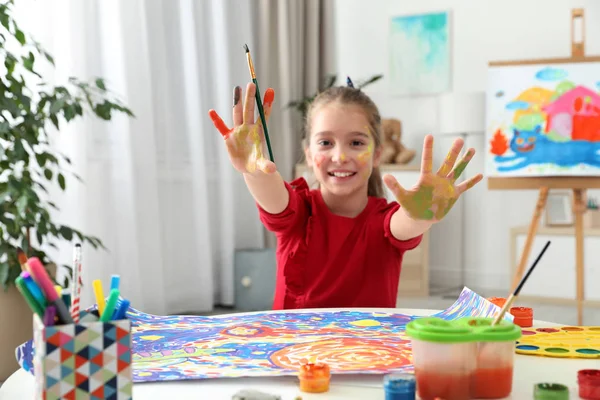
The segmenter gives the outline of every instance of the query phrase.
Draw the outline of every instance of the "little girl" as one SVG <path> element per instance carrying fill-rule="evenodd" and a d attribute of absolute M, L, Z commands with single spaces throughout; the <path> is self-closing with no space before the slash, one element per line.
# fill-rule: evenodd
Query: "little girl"
<path fill-rule="evenodd" d="M 460 195 L 483 179 L 481 174 L 457 185 L 455 183 L 475 152 L 470 148 L 461 160 L 455 164 L 463 145 L 462 140 L 456 139 L 445 161 L 436 173 L 432 172 L 432 136 L 425 137 L 420 178 L 416 186 L 409 190 L 402 188 L 393 176 L 387 174 L 382 180 L 398 200 L 389 204 L 384 197 L 382 181 L 378 168 L 381 154 L 381 118 L 377 107 L 365 93 L 352 87 L 334 87 L 320 93 L 311 104 L 306 117 L 306 138 L 303 144 L 306 161 L 319 183 L 319 189 L 311 190 L 303 177 L 288 183 L 283 180 L 273 163 L 264 157 L 264 137 L 259 120 L 255 122 L 255 85 L 251 83 L 247 86 L 244 104 L 240 103 L 241 87 L 234 88 L 233 130 L 228 127 L 214 110 L 208 111 L 213 123 L 224 137 L 233 166 L 243 174 L 246 183 L 257 204 L 261 221 L 277 238 L 277 271 L 273 309 L 358 307 L 395 308 L 403 254 L 420 244 L 423 233 L 447 214 Z M 265 116 L 267 120 L 274 100 L 274 90 L 268 89 L 264 95 Z"/>

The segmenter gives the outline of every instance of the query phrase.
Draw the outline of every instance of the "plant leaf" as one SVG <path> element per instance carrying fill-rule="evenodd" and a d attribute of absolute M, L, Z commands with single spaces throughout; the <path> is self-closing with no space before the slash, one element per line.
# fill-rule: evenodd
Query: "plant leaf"
<path fill-rule="evenodd" d="M 58 176 L 58 181 L 60 188 L 64 191 L 66 187 L 66 183 L 64 175 L 61 173 L 59 173 Z"/>

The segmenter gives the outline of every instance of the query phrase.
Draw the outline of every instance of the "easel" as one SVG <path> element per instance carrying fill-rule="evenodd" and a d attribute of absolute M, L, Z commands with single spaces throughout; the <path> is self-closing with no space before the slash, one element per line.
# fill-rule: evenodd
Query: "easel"
<path fill-rule="evenodd" d="M 578 325 L 583 325 L 583 307 L 584 289 L 583 285 L 584 273 L 584 240 L 583 217 L 586 207 L 584 200 L 584 190 L 600 188 L 600 177 L 537 177 L 517 178 L 489 177 L 488 182 L 488 189 L 516 190 L 539 189 L 538 199 L 528 232 L 525 244 L 516 273 L 513 279 L 511 292 L 513 292 L 523 276 L 540 221 L 540 217 L 546 206 L 549 189 L 568 189 L 573 190 L 574 198 L 573 210 L 575 219 L 576 262 L 576 293 L 578 316 Z M 584 11 L 580 9 L 573 9 L 571 17 L 571 57 L 567 58 L 532 60 L 501 62 L 490 62 L 488 66 L 499 66 L 522 65 L 595 62 L 600 62 L 600 57 L 585 57 L 585 48 Z M 581 18 L 581 41 L 575 41 L 575 22 Z"/>

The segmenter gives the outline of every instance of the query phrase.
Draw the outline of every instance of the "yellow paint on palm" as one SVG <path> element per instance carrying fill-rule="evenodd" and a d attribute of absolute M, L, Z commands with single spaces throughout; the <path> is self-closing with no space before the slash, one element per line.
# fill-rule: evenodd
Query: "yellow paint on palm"
<path fill-rule="evenodd" d="M 254 173 L 258 167 L 258 160 L 262 158 L 262 144 L 259 131 L 259 127 L 257 125 L 249 126 L 244 124 L 235 129 L 233 136 L 234 145 L 230 149 L 231 156 L 238 161 L 240 165 L 244 165 L 244 167 L 248 173 Z"/>
<path fill-rule="evenodd" d="M 458 198 L 458 192 L 452 183 L 445 178 L 433 175 L 426 177 L 416 191 L 410 191 L 397 200 L 412 218 L 420 220 L 441 220 L 449 211 Z"/>

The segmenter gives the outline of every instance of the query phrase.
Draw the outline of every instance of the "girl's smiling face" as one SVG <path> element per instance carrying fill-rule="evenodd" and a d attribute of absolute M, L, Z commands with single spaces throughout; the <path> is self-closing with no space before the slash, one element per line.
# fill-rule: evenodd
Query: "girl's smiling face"
<path fill-rule="evenodd" d="M 338 101 L 321 106 L 314 114 L 311 123 L 310 141 L 305 151 L 307 163 L 313 170 L 315 175 L 321 186 L 322 190 L 326 190 L 332 194 L 338 196 L 348 195 L 360 190 L 366 190 L 373 167 L 379 166 L 380 150 L 375 148 L 375 142 L 370 130 L 368 120 L 359 106 L 340 104 Z"/>

